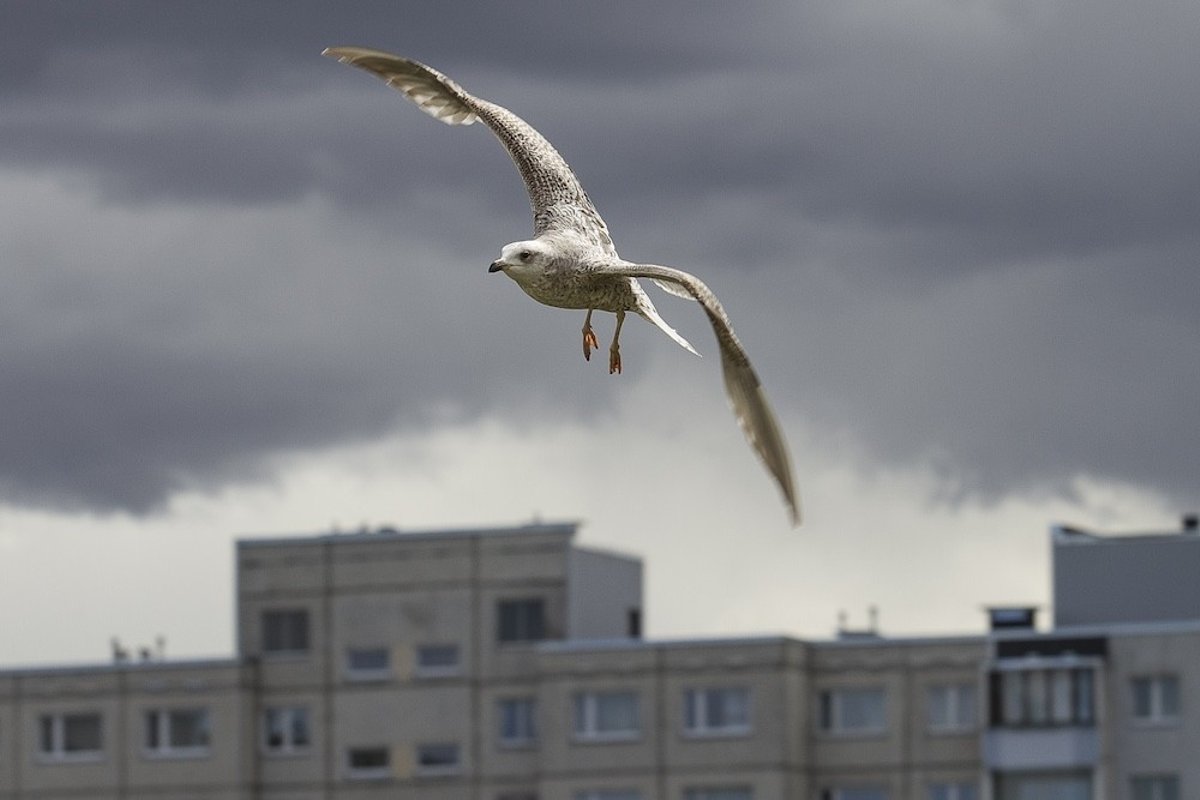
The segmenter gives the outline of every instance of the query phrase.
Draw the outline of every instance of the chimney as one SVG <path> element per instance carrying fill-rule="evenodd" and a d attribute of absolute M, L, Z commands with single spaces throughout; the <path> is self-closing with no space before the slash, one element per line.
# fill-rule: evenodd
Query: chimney
<path fill-rule="evenodd" d="M 990 630 L 994 632 L 1000 630 L 1034 630 L 1036 626 L 1036 607 L 1026 606 L 999 606 L 987 608 Z"/>

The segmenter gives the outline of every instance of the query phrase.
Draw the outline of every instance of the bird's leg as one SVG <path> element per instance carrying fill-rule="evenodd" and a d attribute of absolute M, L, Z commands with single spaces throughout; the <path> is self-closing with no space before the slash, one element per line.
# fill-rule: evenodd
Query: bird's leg
<path fill-rule="evenodd" d="M 625 316 L 625 311 L 616 311 L 616 326 L 610 350 L 610 374 L 621 373 L 621 363 L 619 343 L 619 336 Z"/>
<path fill-rule="evenodd" d="M 585 322 L 582 330 L 583 338 L 583 349 L 585 360 L 590 360 L 590 353 L 593 348 L 598 349 L 598 341 L 591 326 L 591 320 L 593 309 L 589 309 L 585 318 Z"/>

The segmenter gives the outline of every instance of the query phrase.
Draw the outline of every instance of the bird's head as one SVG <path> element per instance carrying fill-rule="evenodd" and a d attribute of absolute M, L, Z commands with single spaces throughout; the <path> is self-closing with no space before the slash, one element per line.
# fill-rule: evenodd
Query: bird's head
<path fill-rule="evenodd" d="M 502 247 L 500 258 L 490 264 L 489 272 L 503 271 L 515 280 L 538 275 L 545 271 L 551 258 L 550 250 L 545 243 L 535 240 L 513 242 Z"/>

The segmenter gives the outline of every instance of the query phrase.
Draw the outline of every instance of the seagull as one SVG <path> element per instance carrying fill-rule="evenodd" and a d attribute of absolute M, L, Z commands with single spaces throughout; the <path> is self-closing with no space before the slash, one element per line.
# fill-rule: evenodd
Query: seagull
<path fill-rule="evenodd" d="M 521 174 L 529 196 L 534 220 L 534 238 L 506 244 L 488 269 L 489 273 L 503 272 L 534 300 L 553 307 L 586 311 L 582 332 L 582 349 L 586 360 L 599 345 L 591 324 L 594 311 L 615 313 L 615 330 L 609 350 L 609 374 L 622 372 L 619 337 L 626 314 L 632 312 L 644 318 L 689 352 L 699 355 L 689 342 L 663 320 L 637 279 L 645 277 L 670 294 L 698 302 L 707 316 L 717 340 L 728 399 L 740 428 L 780 488 L 793 527 L 801 523 L 801 511 L 793 482 L 788 448 L 757 376 L 717 297 L 700 279 L 678 268 L 626 261 L 619 256 L 605 224 L 569 166 L 551 144 L 531 126 L 506 108 L 473 96 L 444 74 L 419 62 L 385 52 L 359 47 L 330 47 L 322 54 L 370 72 L 407 96 L 424 112 L 447 125 L 470 125 L 481 120 L 503 144 Z"/>

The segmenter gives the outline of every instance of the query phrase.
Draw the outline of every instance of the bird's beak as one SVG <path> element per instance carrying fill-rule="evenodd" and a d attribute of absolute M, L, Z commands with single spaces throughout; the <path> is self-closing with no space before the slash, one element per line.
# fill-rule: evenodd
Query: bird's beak
<path fill-rule="evenodd" d="M 504 269 L 505 265 L 502 261 L 498 260 L 492 262 L 488 269 L 488 273 L 493 273 Z"/>

